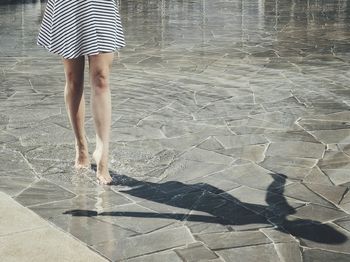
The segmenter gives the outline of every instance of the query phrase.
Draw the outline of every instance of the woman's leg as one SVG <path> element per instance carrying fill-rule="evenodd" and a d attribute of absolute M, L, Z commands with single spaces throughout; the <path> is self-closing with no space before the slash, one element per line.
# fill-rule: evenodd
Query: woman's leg
<path fill-rule="evenodd" d="M 99 53 L 101 54 L 89 56 L 89 66 L 91 86 L 91 102 L 92 112 L 96 133 L 96 148 L 93 154 L 93 157 L 97 165 L 97 177 L 102 184 L 106 184 L 111 183 L 112 179 L 109 173 L 108 164 L 109 145 L 111 121 L 111 95 L 109 85 L 109 75 L 115 53 Z"/>
<path fill-rule="evenodd" d="M 82 168 L 89 168 L 90 164 L 88 152 L 88 147 L 85 135 L 84 123 L 85 117 L 85 102 L 83 93 L 84 83 L 84 56 L 73 59 L 68 59 L 62 58 L 64 66 L 66 81 L 64 95 L 67 113 L 74 131 L 75 137 L 76 156 L 75 163 L 75 168 L 79 169 Z"/>

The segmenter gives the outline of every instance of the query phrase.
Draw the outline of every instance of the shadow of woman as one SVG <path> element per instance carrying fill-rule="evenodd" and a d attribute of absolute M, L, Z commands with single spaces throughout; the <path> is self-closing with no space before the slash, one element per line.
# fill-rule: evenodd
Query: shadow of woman
<path fill-rule="evenodd" d="M 283 194 L 287 176 L 280 174 L 270 174 L 274 180 L 267 189 L 267 193 L 265 198 L 267 205 L 262 205 L 242 202 L 233 196 L 218 188 L 206 183 L 187 184 L 177 181 L 169 181 L 162 183 L 145 182 L 123 175 L 116 174 L 111 172 L 113 179 L 112 185 L 125 186 L 130 188 L 127 190 L 119 190 L 117 191 L 150 201 L 156 202 L 188 210 L 188 213 L 172 213 L 120 212 L 115 211 L 109 212 L 99 212 L 92 210 L 86 210 L 76 209 L 63 212 L 74 216 L 121 216 L 157 218 L 155 217 L 210 223 L 217 223 L 225 225 L 268 224 L 275 225 L 275 229 L 284 233 L 288 233 L 294 236 L 320 243 L 335 244 L 343 243 L 348 239 L 347 236 L 328 225 L 315 220 L 303 219 L 287 220 L 287 215 L 295 213 L 295 209 L 289 205 Z M 207 213 L 209 215 L 195 214 L 189 214 L 194 210 Z M 278 209 L 273 208 L 278 204 Z M 273 217 L 273 222 L 269 219 Z"/>

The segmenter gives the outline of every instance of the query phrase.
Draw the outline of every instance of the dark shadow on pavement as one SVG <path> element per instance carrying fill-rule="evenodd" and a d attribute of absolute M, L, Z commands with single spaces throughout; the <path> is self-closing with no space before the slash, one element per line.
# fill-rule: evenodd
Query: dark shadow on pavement
<path fill-rule="evenodd" d="M 254 223 L 257 224 L 272 224 L 269 220 L 277 227 L 275 229 L 285 233 L 287 232 L 294 236 L 321 243 L 336 244 L 344 243 L 348 239 L 345 235 L 326 224 L 313 220 L 297 218 L 291 221 L 286 219 L 286 215 L 295 213 L 295 209 L 289 205 L 283 194 L 287 176 L 280 174 L 270 174 L 274 181 L 269 185 L 265 199 L 269 206 L 260 205 L 242 202 L 224 191 L 207 183 L 186 184 L 176 181 L 169 181 L 162 183 L 145 182 L 123 175 L 116 174 L 111 172 L 113 180 L 112 185 L 127 186 L 132 189 L 117 191 L 150 201 L 190 210 L 195 210 L 208 213 L 208 216 L 204 215 L 173 213 L 121 212 L 98 212 L 91 210 L 82 210 L 78 209 L 66 211 L 64 214 L 69 214 L 73 216 L 86 216 L 90 217 L 107 216 L 120 216 L 157 218 L 155 217 L 210 223 L 218 223 L 224 225 L 242 225 Z M 95 169 L 96 165 L 91 167 Z"/>

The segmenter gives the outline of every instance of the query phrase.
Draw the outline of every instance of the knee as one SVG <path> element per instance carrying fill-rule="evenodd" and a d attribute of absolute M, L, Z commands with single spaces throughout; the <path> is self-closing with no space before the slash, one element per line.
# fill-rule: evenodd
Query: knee
<path fill-rule="evenodd" d="M 66 84 L 69 89 L 71 89 L 75 90 L 80 89 L 83 87 L 84 81 L 83 76 L 81 74 L 77 74 L 73 72 L 66 72 Z"/>
<path fill-rule="evenodd" d="M 106 70 L 95 70 L 97 71 L 93 72 L 91 76 L 92 80 L 92 87 L 95 94 L 108 91 L 109 87 L 108 71 Z"/>

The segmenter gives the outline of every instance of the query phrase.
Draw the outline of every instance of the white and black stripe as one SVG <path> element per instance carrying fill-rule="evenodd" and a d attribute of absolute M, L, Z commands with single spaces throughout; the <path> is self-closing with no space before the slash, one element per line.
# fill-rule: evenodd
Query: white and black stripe
<path fill-rule="evenodd" d="M 126 46 L 125 42 L 124 35 L 119 13 L 118 7 L 115 0 L 49 0 L 46 7 L 37 39 L 37 44 L 46 48 L 51 52 L 62 56 L 69 59 L 78 57 L 84 55 L 93 55 L 102 52 L 113 52 L 117 49 Z"/>

